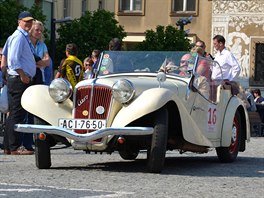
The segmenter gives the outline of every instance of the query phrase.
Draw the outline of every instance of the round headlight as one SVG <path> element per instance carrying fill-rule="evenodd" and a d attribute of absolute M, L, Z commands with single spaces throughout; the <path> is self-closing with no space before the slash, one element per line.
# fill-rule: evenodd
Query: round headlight
<path fill-rule="evenodd" d="M 66 80 L 62 78 L 57 78 L 52 81 L 49 87 L 49 93 L 51 97 L 54 101 L 59 103 L 64 101 L 71 97 L 72 91 L 72 87 L 70 83 Z"/>
<path fill-rule="evenodd" d="M 125 79 L 121 79 L 114 83 L 112 87 L 113 92 L 113 96 L 118 102 L 123 103 L 128 103 L 133 98 L 135 94 L 135 90 L 132 83 L 129 81 Z"/>

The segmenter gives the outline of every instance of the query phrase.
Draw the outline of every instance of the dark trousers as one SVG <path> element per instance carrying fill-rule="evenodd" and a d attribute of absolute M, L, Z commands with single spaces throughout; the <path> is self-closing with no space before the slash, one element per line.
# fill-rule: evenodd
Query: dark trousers
<path fill-rule="evenodd" d="M 27 111 L 24 110 L 21 105 L 21 98 L 24 91 L 28 88 L 30 84 L 25 84 L 21 81 L 19 76 L 9 76 L 7 81 L 8 91 L 9 111 L 9 115 L 6 121 L 6 127 L 4 135 L 4 148 L 13 151 L 17 149 L 22 145 L 22 137 L 24 140 L 25 135 L 23 135 L 18 132 L 14 131 L 14 125 L 17 124 L 22 124 L 26 123 L 27 117 Z M 31 139 L 32 137 L 33 139 L 32 134 L 27 134 L 26 137 L 27 136 L 31 135 Z"/>

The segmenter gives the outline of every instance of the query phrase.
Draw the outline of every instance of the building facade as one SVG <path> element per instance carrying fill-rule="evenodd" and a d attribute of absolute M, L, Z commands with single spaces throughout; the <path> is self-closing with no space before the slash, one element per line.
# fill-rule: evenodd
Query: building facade
<path fill-rule="evenodd" d="M 240 64 L 242 68 L 240 76 L 241 81 L 245 87 L 255 87 L 264 86 L 264 1 L 260 0 L 234 1 L 213 0 L 212 27 L 212 36 L 219 34 L 224 35 L 227 41 L 227 46 L 232 52 Z"/>

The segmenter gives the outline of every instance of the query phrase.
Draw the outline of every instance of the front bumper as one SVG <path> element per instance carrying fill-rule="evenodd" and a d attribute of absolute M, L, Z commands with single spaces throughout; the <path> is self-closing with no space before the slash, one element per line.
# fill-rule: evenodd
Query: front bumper
<path fill-rule="evenodd" d="M 53 126 L 40 125 L 20 124 L 16 124 L 14 128 L 14 130 L 18 132 L 29 133 L 44 133 L 62 136 L 73 140 L 81 142 L 85 142 L 98 139 L 108 135 L 125 135 L 132 136 L 145 135 L 149 135 L 153 134 L 154 129 L 151 127 L 133 127 L 111 128 L 107 128 L 98 130 L 90 133 L 84 134 L 79 134 L 73 131 L 59 127 Z"/>

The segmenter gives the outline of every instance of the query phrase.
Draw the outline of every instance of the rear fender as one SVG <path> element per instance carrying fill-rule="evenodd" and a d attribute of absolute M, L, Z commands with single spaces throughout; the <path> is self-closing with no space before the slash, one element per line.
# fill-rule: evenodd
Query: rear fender
<path fill-rule="evenodd" d="M 250 136 L 249 131 L 248 117 L 246 112 L 245 112 L 246 110 L 243 105 L 241 101 L 236 97 L 232 97 L 227 107 L 226 111 L 222 128 L 221 141 L 221 146 L 224 147 L 228 147 L 230 146 L 232 133 L 233 121 L 236 112 L 239 108 L 244 110 L 242 111 L 244 112 L 238 111 L 241 113 L 239 114 L 244 113 L 246 120 L 246 139 L 249 139 Z"/>
<path fill-rule="evenodd" d="M 72 101 L 69 99 L 62 103 L 55 103 L 53 99 L 50 96 L 48 90 L 48 86 L 44 85 L 33 85 L 35 86 L 31 86 L 25 90 L 22 96 L 21 101 L 22 107 L 29 112 L 45 121 L 50 124 L 56 126 L 58 126 L 58 119 L 61 118 L 70 118 L 72 117 L 72 113 L 73 105 Z"/>

